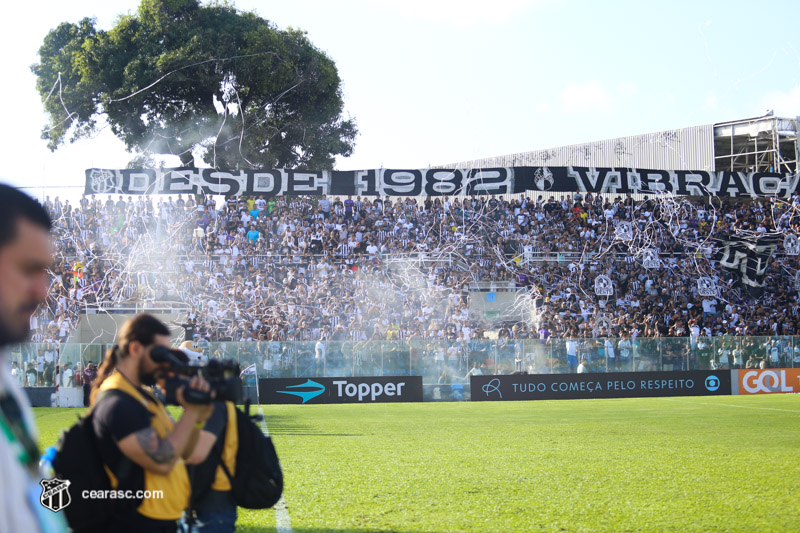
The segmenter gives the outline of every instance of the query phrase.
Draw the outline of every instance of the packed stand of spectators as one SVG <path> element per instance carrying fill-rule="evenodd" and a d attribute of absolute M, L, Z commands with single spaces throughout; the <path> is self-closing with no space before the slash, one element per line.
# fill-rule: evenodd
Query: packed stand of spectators
<path fill-rule="evenodd" d="M 188 306 L 187 319 L 198 337 L 209 341 L 298 340 L 476 339 L 495 327 L 469 312 L 469 283 L 511 281 L 523 288 L 518 297 L 535 302 L 536 324 L 519 322 L 510 337 L 523 339 L 691 337 L 694 346 L 698 339 L 721 336 L 785 336 L 799 333 L 800 298 L 791 278 L 798 268 L 797 257 L 775 254 L 768 269 L 765 295 L 756 302 L 731 286 L 724 270 L 713 271 L 724 299 L 697 295 L 697 255 L 709 256 L 711 247 L 686 246 L 706 239 L 709 234 L 739 231 L 762 233 L 776 230 L 800 235 L 800 196 L 784 203 L 765 199 L 707 203 L 707 199 L 682 199 L 673 228 L 662 223 L 659 202 L 578 194 L 570 196 L 508 200 L 492 197 L 448 198 L 328 198 L 324 197 L 228 198 L 219 206 L 213 197 L 82 197 L 78 205 L 47 198 L 44 204 L 54 218 L 57 255 L 48 307 L 36 313 L 36 341 L 65 340 L 85 307 L 123 306 L 127 303 L 156 302 Z M 647 270 L 613 234 L 620 221 L 631 221 L 635 231 L 653 234 L 663 266 Z M 594 295 L 593 279 L 602 272 L 614 280 L 614 295 L 607 298 Z M 595 314 L 606 313 L 611 319 L 608 329 L 595 329 Z"/>

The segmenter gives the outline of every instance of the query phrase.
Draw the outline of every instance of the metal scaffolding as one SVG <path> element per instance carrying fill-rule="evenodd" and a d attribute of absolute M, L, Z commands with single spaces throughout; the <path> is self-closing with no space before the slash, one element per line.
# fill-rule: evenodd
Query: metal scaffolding
<path fill-rule="evenodd" d="M 774 117 L 771 112 L 765 116 L 729 122 L 714 124 L 714 136 L 715 170 L 721 171 L 797 173 L 800 156 L 798 144 L 799 117 L 793 119 Z"/>

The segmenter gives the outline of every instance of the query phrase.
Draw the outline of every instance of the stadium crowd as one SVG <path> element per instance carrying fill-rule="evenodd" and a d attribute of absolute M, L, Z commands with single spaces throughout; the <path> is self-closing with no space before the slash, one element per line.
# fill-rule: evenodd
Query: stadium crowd
<path fill-rule="evenodd" d="M 696 284 L 698 256 L 708 262 L 711 247 L 701 245 L 712 232 L 800 233 L 800 195 L 789 201 L 682 199 L 671 208 L 679 215 L 666 223 L 658 200 L 574 194 L 547 198 L 332 198 L 322 197 L 226 198 L 221 206 L 211 197 L 82 197 L 77 205 L 49 198 L 43 203 L 55 221 L 56 257 L 48 304 L 32 318 L 33 341 L 48 344 L 66 341 L 84 310 L 147 302 L 184 306 L 197 338 L 210 341 L 293 340 L 481 339 L 487 331 L 512 339 L 620 338 L 657 337 L 784 336 L 800 332 L 800 300 L 793 276 L 798 269 L 797 257 L 778 253 L 771 260 L 765 282 L 766 292 L 757 302 L 735 287 L 723 269 L 712 271 L 722 297 L 699 296 Z M 511 324 L 491 324 L 470 312 L 470 283 L 514 281 L 520 306 L 535 308 L 534 318 Z M 635 231 L 653 236 L 662 266 L 647 269 L 626 243 L 615 238 L 614 229 L 622 221 L 631 222 Z M 595 296 L 593 279 L 602 272 L 614 280 L 613 296 Z M 602 329 L 596 326 L 597 313 L 610 317 Z"/>

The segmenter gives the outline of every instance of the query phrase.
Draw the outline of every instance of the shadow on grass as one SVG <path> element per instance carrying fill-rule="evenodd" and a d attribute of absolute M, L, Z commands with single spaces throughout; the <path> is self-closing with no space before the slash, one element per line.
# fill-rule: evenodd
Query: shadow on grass
<path fill-rule="evenodd" d="M 265 417 L 270 436 L 292 435 L 319 436 L 354 437 L 364 436 L 362 434 L 340 433 L 325 433 L 312 426 L 304 424 L 298 423 L 294 417 L 278 415 L 269 415 Z"/>

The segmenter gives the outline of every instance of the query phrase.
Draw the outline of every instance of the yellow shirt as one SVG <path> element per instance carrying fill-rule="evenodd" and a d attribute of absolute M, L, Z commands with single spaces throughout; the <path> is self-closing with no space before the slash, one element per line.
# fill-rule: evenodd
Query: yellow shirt
<path fill-rule="evenodd" d="M 161 491 L 162 498 L 152 497 L 144 499 L 136 511 L 144 516 L 157 520 L 177 520 L 181 517 L 183 510 L 188 507 L 191 490 L 185 465 L 183 459 L 179 457 L 168 475 L 164 476 L 144 470 L 144 491 Z M 138 401 L 152 414 L 151 424 L 161 440 L 173 431 L 174 426 L 163 404 L 151 394 L 144 394 L 127 380 L 119 372 L 115 372 L 102 383 L 99 390 L 117 389 L 131 396 Z M 111 472 L 106 468 L 111 480 L 112 489 L 116 489 L 118 482 Z"/>
<path fill-rule="evenodd" d="M 222 454 L 222 460 L 225 464 L 230 472 L 231 476 L 235 476 L 236 462 L 236 454 L 238 450 L 238 433 L 237 420 L 235 406 L 233 402 L 225 402 L 228 413 L 225 437 L 225 445 Z M 231 486 L 230 481 L 221 466 L 218 466 L 213 484 L 211 488 L 216 491 L 231 491 Z"/>

